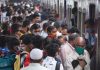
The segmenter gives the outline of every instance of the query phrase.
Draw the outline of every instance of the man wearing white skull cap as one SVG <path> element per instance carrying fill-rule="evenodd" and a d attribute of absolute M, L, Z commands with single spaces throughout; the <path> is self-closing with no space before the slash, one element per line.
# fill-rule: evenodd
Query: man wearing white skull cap
<path fill-rule="evenodd" d="M 48 69 L 42 66 L 41 66 L 40 62 L 41 63 L 43 55 L 43 51 L 39 49 L 35 48 L 30 52 L 30 55 L 31 61 L 30 65 L 26 67 L 21 69 L 22 70 L 48 70 Z"/>

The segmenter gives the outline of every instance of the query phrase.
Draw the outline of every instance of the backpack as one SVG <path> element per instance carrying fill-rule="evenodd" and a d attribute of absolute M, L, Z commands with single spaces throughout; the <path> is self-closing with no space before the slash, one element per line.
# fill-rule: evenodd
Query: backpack
<path fill-rule="evenodd" d="M 30 63 L 30 58 L 29 53 L 25 52 L 23 53 L 21 53 L 21 63 L 20 68 L 22 68 L 28 66 Z"/>
<path fill-rule="evenodd" d="M 27 55 L 27 53 L 21 53 L 20 56 L 21 54 L 21 59 L 20 68 L 22 68 L 24 64 L 25 59 Z"/>
<path fill-rule="evenodd" d="M 14 62 L 16 61 L 16 57 L 15 59 L 16 55 L 14 54 L 10 55 L 8 55 L 6 56 L 0 57 L 0 70 L 14 70 Z"/>

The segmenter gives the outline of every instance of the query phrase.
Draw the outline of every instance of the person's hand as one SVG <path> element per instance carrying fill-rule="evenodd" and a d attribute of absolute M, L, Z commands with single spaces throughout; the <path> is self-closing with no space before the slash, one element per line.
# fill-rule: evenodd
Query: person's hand
<path fill-rule="evenodd" d="M 84 68 L 86 64 L 85 60 L 79 60 L 79 65 L 83 68 Z"/>

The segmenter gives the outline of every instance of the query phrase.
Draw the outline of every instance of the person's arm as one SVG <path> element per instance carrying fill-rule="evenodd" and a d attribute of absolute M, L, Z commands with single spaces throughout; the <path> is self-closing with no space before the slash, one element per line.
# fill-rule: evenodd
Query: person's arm
<path fill-rule="evenodd" d="M 64 65 L 67 57 L 70 51 L 69 50 L 68 46 L 66 45 L 65 47 L 65 45 L 61 47 L 60 54 L 60 55 L 62 62 L 63 66 Z"/>
<path fill-rule="evenodd" d="M 61 50 L 60 55 L 62 62 L 63 64 L 66 59 L 66 53 L 65 55 L 66 51 L 66 50 L 63 46 L 63 48 L 61 48 L 60 52 Z"/>
<path fill-rule="evenodd" d="M 68 57 L 65 62 L 64 69 L 65 70 L 74 70 L 74 69 L 71 62 L 72 62 L 71 58 Z"/>
<path fill-rule="evenodd" d="M 79 61 L 79 65 L 74 69 L 77 70 L 83 70 L 85 68 L 86 64 L 87 64 L 85 60 L 77 60 Z"/>
<path fill-rule="evenodd" d="M 83 69 L 86 64 L 84 61 L 79 61 L 79 64 L 74 68 L 73 69 L 72 62 L 71 58 L 70 58 L 68 59 L 67 59 L 65 68 L 63 69 L 68 70 L 83 70 Z"/>
<path fill-rule="evenodd" d="M 90 70 L 90 56 L 88 52 L 88 51 L 85 50 L 84 57 L 85 57 L 84 60 L 86 61 L 87 65 L 85 66 L 85 70 Z"/>

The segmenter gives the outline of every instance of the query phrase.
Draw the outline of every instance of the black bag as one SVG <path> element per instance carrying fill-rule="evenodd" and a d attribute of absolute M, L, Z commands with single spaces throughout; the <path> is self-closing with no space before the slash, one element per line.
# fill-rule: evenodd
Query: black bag
<path fill-rule="evenodd" d="M 73 68 L 77 67 L 79 63 L 79 61 L 77 60 L 73 60 L 72 63 Z"/>

